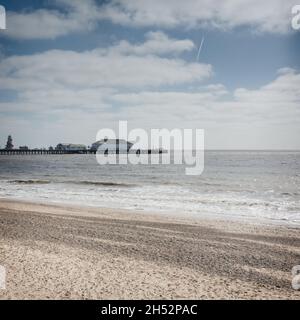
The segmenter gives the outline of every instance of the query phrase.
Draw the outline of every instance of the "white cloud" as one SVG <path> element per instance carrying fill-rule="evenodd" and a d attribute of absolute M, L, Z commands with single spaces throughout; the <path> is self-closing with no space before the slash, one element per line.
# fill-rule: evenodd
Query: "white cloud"
<path fill-rule="evenodd" d="M 141 44 L 137 45 L 133 45 L 125 40 L 122 41 L 117 45 L 106 50 L 116 53 L 140 55 L 144 55 L 153 54 L 161 55 L 169 53 L 173 54 L 180 53 L 193 50 L 195 47 L 194 43 L 188 39 L 181 40 L 173 39 L 169 38 L 166 34 L 160 31 L 154 32 L 147 32 L 146 37 L 147 41 Z"/>
<path fill-rule="evenodd" d="M 169 28 L 180 27 L 184 27 L 193 28 L 203 26 L 225 29 L 229 29 L 241 26 L 247 26 L 259 31 L 266 32 L 286 32 L 290 30 L 291 8 L 294 3 L 292 0 L 226 0 L 222 1 L 214 0 L 210 1 L 204 0 L 189 0 L 181 1 L 167 0 L 163 1 L 159 0 L 133 0 L 129 1 L 125 0 L 113 0 L 102 9 L 101 15 L 116 23 L 135 26 L 156 26 Z"/>
<path fill-rule="evenodd" d="M 112 107 L 106 99 L 119 91 L 130 91 L 145 88 L 153 88 L 196 83 L 212 76 L 212 68 L 209 64 L 189 63 L 179 58 L 172 58 L 172 55 L 193 49 L 194 45 L 192 41 L 188 39 L 183 40 L 173 39 L 161 32 L 151 32 L 146 35 L 145 43 L 133 44 L 127 42 L 125 47 L 123 41 L 111 47 L 82 52 L 55 50 L 48 51 L 31 55 L 5 57 L 0 63 L 0 86 L 2 90 L 14 90 L 17 94 L 17 101 L 12 103 L 7 102 L 0 105 L 0 112 L 39 112 L 44 111 L 56 113 L 60 110 L 68 110 L 83 109 L 88 112 L 102 111 Z M 168 57 L 160 57 L 167 53 L 169 53 Z"/>
<path fill-rule="evenodd" d="M 21 139 L 20 144 L 26 144 L 21 131 L 28 129 L 31 134 L 26 133 L 26 139 L 33 141 L 40 145 L 54 144 L 61 140 L 82 142 L 88 144 L 92 142 L 96 133 L 100 128 L 107 127 L 116 128 L 119 120 L 128 120 L 130 128 L 141 127 L 145 129 L 156 128 L 204 128 L 206 132 L 206 147 L 214 148 L 300 148 L 298 137 L 300 133 L 300 74 L 293 69 L 287 70 L 283 73 L 279 73 L 273 81 L 255 90 L 249 90 L 245 88 L 239 88 L 230 93 L 222 84 L 213 84 L 206 86 L 198 86 L 198 90 L 190 91 L 151 91 L 143 90 L 139 92 L 116 87 L 112 88 L 89 88 L 78 90 L 68 88 L 57 90 L 49 87 L 48 90 L 38 89 L 34 91 L 26 90 L 20 95 L 20 101 L 0 104 L 0 110 L 13 114 L 17 111 L 31 113 L 38 121 L 38 126 L 29 127 L 34 120 L 30 118 L 30 123 L 22 123 L 20 119 L 4 115 L 1 119 L 0 133 L 10 132 Z"/>
<path fill-rule="evenodd" d="M 277 33 L 284 33 L 291 30 L 291 8 L 295 0 L 226 0 L 222 1 L 212 0 L 187 0 L 183 1 L 169 0 L 130 0 L 113 0 L 101 5 L 92 0 L 55 0 L 57 9 L 42 9 L 20 12 L 8 12 L 7 29 L 3 34 L 16 39 L 52 39 L 72 33 L 85 32 L 95 29 L 98 23 L 103 20 L 108 20 L 116 24 L 138 27 L 183 28 L 192 28 L 205 27 L 226 30 L 242 26 L 248 27 L 255 31 Z"/>
<path fill-rule="evenodd" d="M 263 125 L 267 127 L 275 124 L 285 126 L 290 124 L 299 125 L 300 119 L 300 74 L 293 70 L 289 72 L 278 76 L 275 80 L 264 86 L 256 90 L 248 90 L 245 88 L 240 88 L 236 90 L 231 94 L 221 85 L 212 85 L 201 88 L 196 92 L 164 92 L 146 91 L 138 93 L 125 93 L 121 94 L 115 93 L 112 97 L 113 101 L 120 103 L 124 108 L 124 112 L 123 117 L 127 116 L 137 123 L 152 122 L 152 126 L 159 121 L 163 126 L 168 124 L 174 126 L 187 127 L 192 126 L 197 127 L 216 127 L 226 125 L 235 125 L 248 127 L 250 125 Z M 159 119 L 155 116 L 159 113 Z"/>
<path fill-rule="evenodd" d="M 178 52 L 193 49 L 193 43 L 189 40 L 182 40 L 170 39 L 162 33 L 148 34 L 148 39 L 144 44 L 134 45 L 127 42 L 124 50 L 124 42 L 107 49 L 98 49 L 82 52 L 53 50 L 28 56 L 13 56 L 3 59 L 0 63 L 0 85 L 2 89 L 9 89 L 22 91 L 53 90 L 70 89 L 75 90 L 107 87 L 138 88 L 147 86 L 152 87 L 191 83 L 205 79 L 211 76 L 213 68 L 209 65 L 196 63 L 188 63 L 181 59 L 162 57 L 153 53 L 161 54 L 168 52 Z"/>
<path fill-rule="evenodd" d="M 29 39 L 54 39 L 61 36 L 67 35 L 71 33 L 89 31 L 95 28 L 97 20 L 97 7 L 94 0 L 87 0 L 83 1 L 79 0 L 55 0 L 54 4 L 57 4 L 58 9 L 41 9 L 19 12 L 14 12 L 8 11 L 7 16 L 7 28 L 3 34 L 9 37 L 26 40 Z M 64 11 L 59 10 L 64 8 Z"/>
<path fill-rule="evenodd" d="M 284 74 L 282 69 L 280 70 L 279 75 L 274 81 L 264 86 L 258 90 L 254 90 L 238 89 L 235 92 L 235 97 L 238 101 L 243 102 L 259 104 L 263 104 L 266 102 L 275 106 L 281 105 L 284 109 L 290 103 L 300 103 L 300 74 L 293 69 L 285 68 Z"/>

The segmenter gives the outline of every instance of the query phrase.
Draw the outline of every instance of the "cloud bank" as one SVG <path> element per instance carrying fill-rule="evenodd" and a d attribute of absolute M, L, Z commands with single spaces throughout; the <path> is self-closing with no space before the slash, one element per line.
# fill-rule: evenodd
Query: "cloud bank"
<path fill-rule="evenodd" d="M 246 27 L 261 33 L 286 33 L 291 31 L 291 8 L 295 4 L 293 0 L 226 0 L 222 1 L 214 0 L 187 0 L 183 1 L 171 0 L 130 0 L 114 0 L 101 4 L 93 0 L 55 0 L 52 8 L 34 10 L 22 12 L 8 12 L 8 28 L 4 34 L 9 37 L 22 40 L 37 39 L 53 39 L 73 33 L 87 32 L 95 29 L 100 21 L 106 20 L 118 25 L 139 28 L 143 27 L 173 28 L 212 28 L 222 30 L 229 30 L 239 27 Z"/>
<path fill-rule="evenodd" d="M 145 42 L 133 43 L 122 41 L 110 47 L 81 52 L 57 50 L 50 50 L 39 54 L 7 57 L 0 62 L 0 89 L 15 91 L 15 100 L 0 102 L 2 131 L 9 131 L 9 127 L 16 127 L 18 122 L 22 128 L 33 135 L 30 125 L 35 118 L 56 136 L 55 140 L 59 141 L 60 136 L 70 135 L 72 142 L 77 136 L 80 142 L 89 143 L 89 139 L 102 127 L 114 127 L 119 120 L 128 120 L 132 126 L 147 128 L 173 127 L 204 128 L 209 132 L 210 146 L 218 146 L 220 142 L 226 148 L 226 139 L 221 131 L 228 133 L 228 147 L 232 146 L 232 141 L 251 146 L 254 140 L 250 133 L 257 135 L 260 142 L 275 148 L 277 142 L 281 144 L 290 140 L 289 148 L 296 147 L 295 139 L 287 139 L 291 135 L 299 135 L 300 103 L 300 72 L 291 68 L 281 68 L 274 76 L 274 80 L 256 89 L 238 88 L 232 91 L 228 90 L 223 84 L 213 82 L 213 70 L 211 65 L 188 62 L 177 56 L 196 47 L 190 39 L 174 39 L 161 32 L 153 32 L 145 35 Z M 15 114 L 22 114 L 22 119 L 16 120 Z M 45 141 L 52 141 L 45 132 Z M 278 137 L 274 138 L 274 132 L 278 132 Z"/>

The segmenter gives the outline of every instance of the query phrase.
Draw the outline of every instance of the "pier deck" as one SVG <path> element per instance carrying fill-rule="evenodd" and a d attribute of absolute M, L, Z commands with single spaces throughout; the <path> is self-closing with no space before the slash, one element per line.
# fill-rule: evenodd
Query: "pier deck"
<path fill-rule="evenodd" d="M 60 155 L 81 154 L 96 154 L 96 151 L 92 150 L 74 150 L 70 151 L 64 150 L 56 150 L 34 149 L 30 149 L 26 150 L 16 149 L 6 150 L 8 149 L 0 149 L 0 155 Z M 166 153 L 166 151 L 164 150 L 131 150 L 128 152 L 117 151 L 114 153 L 119 154 L 151 154 L 159 154 Z M 113 152 L 109 152 L 110 154 L 114 154 Z"/>

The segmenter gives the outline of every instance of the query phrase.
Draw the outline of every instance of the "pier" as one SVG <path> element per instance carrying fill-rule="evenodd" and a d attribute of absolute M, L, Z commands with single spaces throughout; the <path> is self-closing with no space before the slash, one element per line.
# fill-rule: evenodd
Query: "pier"
<path fill-rule="evenodd" d="M 30 149 L 28 146 L 21 146 L 18 148 L 14 148 L 12 136 L 10 134 L 7 139 L 6 147 L 4 149 L 0 149 L 0 155 L 52 155 L 91 154 L 102 154 L 106 155 L 113 154 L 134 154 L 138 155 L 145 154 L 160 154 L 167 153 L 167 151 L 161 148 L 153 149 L 141 149 L 133 148 L 133 143 L 127 141 L 122 139 L 108 139 L 106 138 L 93 143 L 91 147 L 87 147 L 87 146 L 83 144 L 65 143 L 60 143 L 55 147 L 44 148 L 46 147 Z"/>
<path fill-rule="evenodd" d="M 94 150 L 57 150 L 35 149 L 29 149 L 25 150 L 21 149 L 0 149 L 0 155 L 55 155 L 88 154 L 94 154 L 98 153 Z M 122 151 L 118 151 L 114 152 L 110 151 L 109 154 L 158 154 L 167 153 L 167 151 L 163 150 L 136 150 L 132 149 L 127 152 Z"/>
<path fill-rule="evenodd" d="M 68 154 L 79 154 L 79 151 L 72 151 L 54 150 L 34 149 L 23 150 L 19 149 L 13 149 L 9 150 L 5 149 L 0 149 L 0 155 L 48 155 L 53 154 L 51 155 Z M 80 151 L 80 153 L 86 152 L 84 151 Z"/>

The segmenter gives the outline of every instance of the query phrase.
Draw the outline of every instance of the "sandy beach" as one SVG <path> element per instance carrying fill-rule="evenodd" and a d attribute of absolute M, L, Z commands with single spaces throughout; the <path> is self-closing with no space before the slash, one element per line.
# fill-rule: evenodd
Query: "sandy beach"
<path fill-rule="evenodd" d="M 256 224 L 215 220 L 188 220 L 167 216 L 109 209 L 102 209 L 28 203 L 9 200 L 0 200 L 0 264 L 7 269 L 6 290 L 0 290 L 0 299 L 300 299 L 300 292 L 291 288 L 291 270 L 294 265 L 300 264 L 300 229 L 286 226 L 263 226 Z"/>

